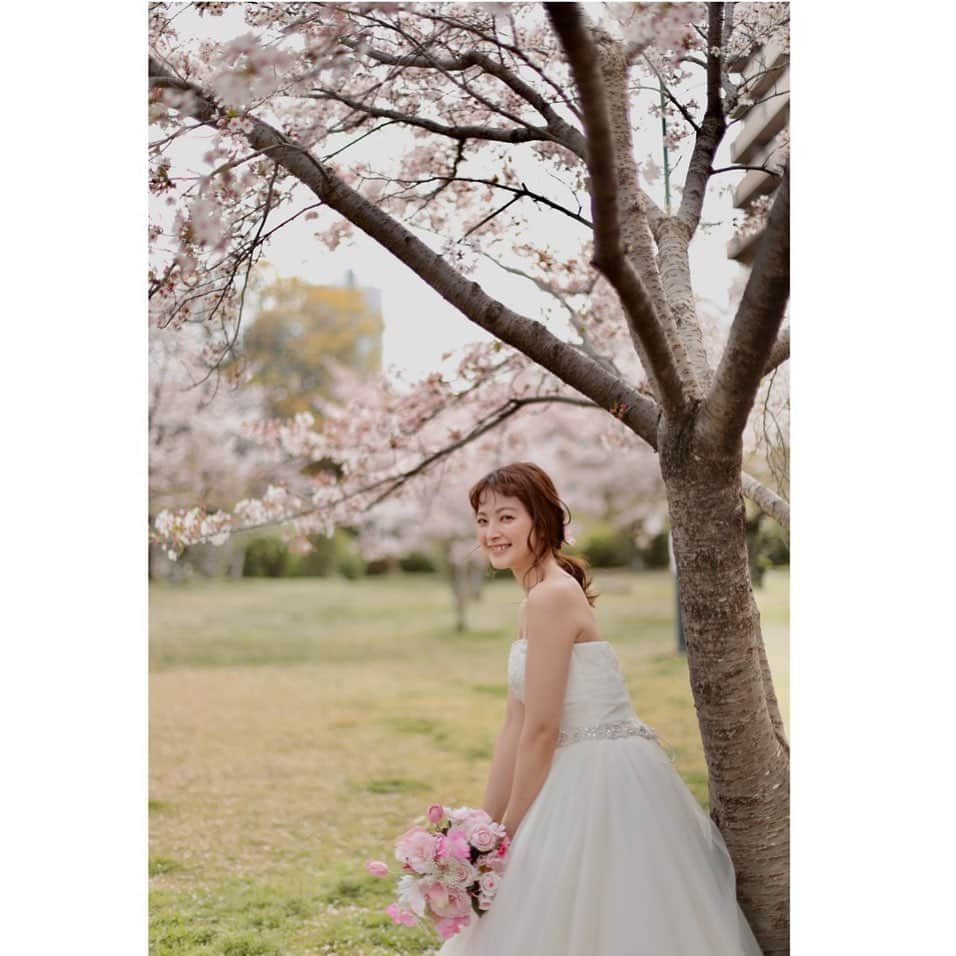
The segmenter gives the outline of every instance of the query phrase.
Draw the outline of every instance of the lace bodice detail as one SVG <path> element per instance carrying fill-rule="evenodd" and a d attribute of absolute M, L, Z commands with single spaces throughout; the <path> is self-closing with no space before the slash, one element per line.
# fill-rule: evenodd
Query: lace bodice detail
<path fill-rule="evenodd" d="M 613 646 L 605 641 L 578 642 L 573 646 L 560 730 L 559 745 L 585 739 L 606 738 L 636 734 L 648 737 L 656 736 L 653 730 L 637 718 L 624 679 L 620 664 Z M 510 692 L 518 699 L 524 702 L 524 684 L 527 649 L 526 639 L 519 639 L 512 644 L 508 662 L 508 677 Z"/>

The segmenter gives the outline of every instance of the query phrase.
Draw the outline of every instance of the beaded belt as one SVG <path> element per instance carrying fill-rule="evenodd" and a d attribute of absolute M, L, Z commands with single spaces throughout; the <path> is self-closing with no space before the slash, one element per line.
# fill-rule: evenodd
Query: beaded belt
<path fill-rule="evenodd" d="M 653 729 L 634 718 L 626 720 L 576 728 L 569 732 L 563 731 L 559 733 L 556 746 L 561 747 L 587 740 L 598 739 L 615 739 L 630 736 L 641 736 L 647 739 L 655 740 L 663 746 L 661 739 Z M 674 760 L 674 753 L 671 747 L 670 760 Z"/>

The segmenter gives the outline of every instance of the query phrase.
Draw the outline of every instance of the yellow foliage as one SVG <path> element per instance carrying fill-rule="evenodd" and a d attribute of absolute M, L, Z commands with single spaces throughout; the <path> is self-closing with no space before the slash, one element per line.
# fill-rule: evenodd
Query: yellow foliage
<path fill-rule="evenodd" d="M 253 370 L 253 381 L 266 386 L 271 394 L 271 411 L 277 416 L 290 416 L 302 410 L 314 411 L 313 400 L 315 396 L 330 397 L 330 378 L 325 364 L 331 359 L 360 372 L 373 373 L 380 371 L 383 321 L 380 309 L 366 290 L 355 287 L 338 287 L 314 285 L 297 278 L 277 279 L 262 291 L 260 311 L 244 338 L 244 350 Z"/>

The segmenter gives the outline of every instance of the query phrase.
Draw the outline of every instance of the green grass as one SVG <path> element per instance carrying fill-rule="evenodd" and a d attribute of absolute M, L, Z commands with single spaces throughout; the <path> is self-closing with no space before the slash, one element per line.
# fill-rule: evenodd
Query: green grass
<path fill-rule="evenodd" d="M 390 859 L 391 842 L 431 802 L 479 805 L 497 732 L 504 714 L 507 654 L 515 633 L 519 591 L 513 581 L 493 581 L 468 614 L 473 631 L 456 634 L 448 586 L 430 576 L 412 575 L 355 582 L 318 579 L 194 582 L 184 586 L 152 585 L 150 603 L 150 954 L 336 954 L 346 956 L 434 952 L 438 937 L 426 930 L 395 927 L 384 913 L 394 881 L 373 879 L 364 869 L 366 859 Z M 672 585 L 666 573 L 600 573 L 596 577 L 601 634 L 615 645 L 638 714 L 662 733 L 677 752 L 676 767 L 701 804 L 706 804 L 706 775 L 684 659 L 675 654 Z M 785 721 L 787 716 L 788 574 L 776 570 L 755 593 Z"/>

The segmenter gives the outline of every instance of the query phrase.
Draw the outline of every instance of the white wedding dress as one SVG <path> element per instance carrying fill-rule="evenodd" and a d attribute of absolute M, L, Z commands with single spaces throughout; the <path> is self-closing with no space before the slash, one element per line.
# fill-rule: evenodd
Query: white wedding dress
<path fill-rule="evenodd" d="M 760 949 L 735 897 L 735 873 L 721 834 L 682 781 L 650 729 L 636 717 L 614 649 L 606 640 L 574 644 L 558 743 L 547 779 L 514 835 L 505 872 L 491 908 L 439 948 L 439 956 L 760 956 Z M 523 700 L 526 640 L 514 642 L 507 665 L 511 692 Z"/>

